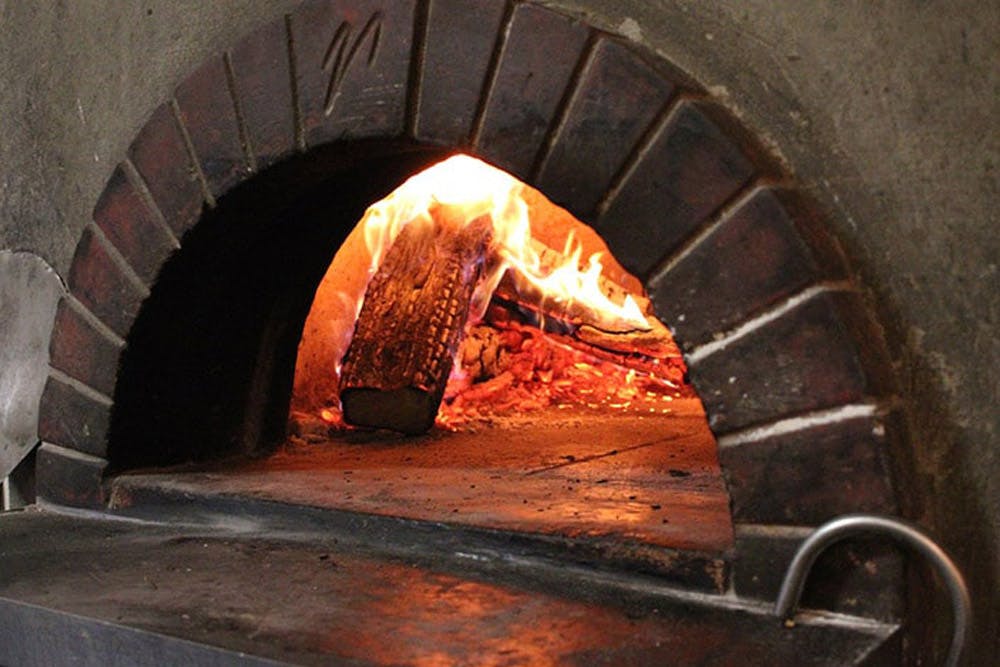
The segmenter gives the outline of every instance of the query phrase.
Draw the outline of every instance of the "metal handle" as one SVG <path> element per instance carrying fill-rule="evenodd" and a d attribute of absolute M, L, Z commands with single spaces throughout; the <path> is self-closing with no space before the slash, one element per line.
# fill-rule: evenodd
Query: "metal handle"
<path fill-rule="evenodd" d="M 953 610 L 953 634 L 945 664 L 949 667 L 957 666 L 967 638 L 971 614 L 971 603 L 967 587 L 961 573 L 945 552 L 932 540 L 915 526 L 894 518 L 874 515 L 855 514 L 842 516 L 820 526 L 801 544 L 790 565 L 783 582 L 774 609 L 774 614 L 786 621 L 793 619 L 807 577 L 816 559 L 827 547 L 845 538 L 860 534 L 873 534 L 889 536 L 909 546 L 928 559 L 938 572 L 948 588 Z"/>

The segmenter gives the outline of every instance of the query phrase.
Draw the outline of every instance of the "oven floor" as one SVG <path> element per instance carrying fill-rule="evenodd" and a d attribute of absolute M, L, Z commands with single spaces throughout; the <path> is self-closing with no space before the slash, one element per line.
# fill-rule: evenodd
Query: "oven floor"
<path fill-rule="evenodd" d="M 388 550 L 349 531 L 317 530 L 302 522 L 277 528 L 263 526 L 238 513 L 190 514 L 187 524 L 157 524 L 99 516 L 68 516 L 34 509 L 0 516 L 0 665 L 268 664 L 391 665 L 823 665 L 879 664 L 896 639 L 897 627 L 849 618 L 802 614 L 798 626 L 789 630 L 760 607 L 673 597 L 648 580 L 536 563 L 530 567 L 453 550 Z"/>
<path fill-rule="evenodd" d="M 716 444 L 697 399 L 673 400 L 670 413 L 644 414 L 549 409 L 504 422 L 503 427 L 481 427 L 475 432 L 436 431 L 416 439 L 379 432 L 352 432 L 318 442 L 291 445 L 264 461 L 156 475 L 128 475 L 115 482 L 118 488 L 152 483 L 196 493 L 223 494 L 307 506 L 568 538 L 594 538 L 676 549 L 721 553 L 733 545 L 729 500 L 717 459 Z"/>

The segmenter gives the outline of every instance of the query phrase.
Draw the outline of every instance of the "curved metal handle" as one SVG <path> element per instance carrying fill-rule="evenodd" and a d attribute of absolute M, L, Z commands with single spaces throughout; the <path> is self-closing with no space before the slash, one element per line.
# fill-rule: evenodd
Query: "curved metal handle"
<path fill-rule="evenodd" d="M 916 527 L 899 519 L 874 515 L 857 514 L 839 517 L 820 526 L 801 544 L 790 565 L 783 582 L 773 612 L 787 622 L 793 619 L 806 579 L 816 559 L 827 547 L 845 538 L 860 534 L 886 535 L 908 545 L 931 562 L 947 586 L 953 607 L 953 636 L 945 664 L 949 667 L 956 667 L 966 642 L 971 615 L 971 603 L 967 587 L 961 573 L 945 552 L 932 540 Z"/>

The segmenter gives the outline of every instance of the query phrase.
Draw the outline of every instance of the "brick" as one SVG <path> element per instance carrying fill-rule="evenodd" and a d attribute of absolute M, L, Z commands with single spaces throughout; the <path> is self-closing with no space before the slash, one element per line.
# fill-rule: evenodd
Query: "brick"
<path fill-rule="evenodd" d="M 258 170 L 264 168 L 295 152 L 296 147 L 294 111 L 292 103 L 292 84 L 289 61 L 286 21 L 282 18 L 264 26 L 240 41 L 231 51 L 234 85 L 240 105 L 251 150 L 256 160 Z"/>
<path fill-rule="evenodd" d="M 129 148 L 129 157 L 144 180 L 154 200 L 165 219 L 178 238 L 197 222 L 201 214 L 203 202 L 203 194 L 195 168 L 190 159 L 181 134 L 169 104 L 163 104 L 156 110 Z"/>
<path fill-rule="evenodd" d="M 831 546 L 816 562 L 808 579 L 799 608 L 827 610 L 889 621 L 899 621 L 904 611 L 903 589 L 905 561 L 898 547 L 890 541 L 876 541 L 855 538 Z M 800 537 L 781 534 L 781 527 L 736 525 L 736 542 L 732 576 L 734 590 L 739 597 L 762 600 L 770 604 L 776 599 L 783 578 L 795 552 L 806 534 Z"/>
<path fill-rule="evenodd" d="M 589 28 L 579 21 L 534 5 L 519 4 L 516 8 L 486 107 L 477 148 L 485 158 L 523 179 L 527 180 L 560 102 L 571 79 L 589 35 Z"/>
<path fill-rule="evenodd" d="M 712 117 L 718 111 L 701 102 L 685 101 L 676 108 L 667 121 L 653 136 L 648 150 L 628 176 L 595 225 L 612 252 L 627 269 L 639 277 L 645 277 L 755 175 L 755 167 L 738 142 L 722 130 Z"/>
<path fill-rule="evenodd" d="M 605 38 L 598 41 L 580 77 L 580 81 L 568 106 L 565 121 L 539 174 L 536 184 L 549 198 L 584 219 L 589 218 L 642 135 L 673 93 L 674 85 L 654 70 L 637 54 L 619 42 Z"/>
<path fill-rule="evenodd" d="M 99 332 L 65 298 L 60 301 L 57 309 L 50 346 L 50 365 L 85 384 L 108 396 L 113 395 L 121 347 Z"/>
<path fill-rule="evenodd" d="M 94 231 L 89 226 L 84 231 L 77 246 L 69 274 L 69 289 L 72 294 L 101 320 L 122 337 L 126 336 L 137 313 L 143 297 L 138 288 L 128 279 L 103 246 Z"/>
<path fill-rule="evenodd" d="M 801 191 L 789 188 L 777 188 L 772 190 L 780 202 L 783 209 L 794 224 L 798 235 L 810 252 L 817 265 L 823 268 L 825 277 L 835 279 L 850 275 L 848 259 L 839 243 L 830 233 L 830 227 L 826 218 L 818 209 L 813 201 Z"/>
<path fill-rule="evenodd" d="M 689 357 L 689 373 L 709 416 L 709 422 L 715 433 L 723 433 L 798 413 L 837 406 L 881 395 L 889 389 L 883 348 L 874 334 L 860 324 L 867 321 L 864 307 L 856 293 L 826 292 L 817 294 L 709 355 Z"/>
<path fill-rule="evenodd" d="M 853 512 L 894 513 L 898 511 L 885 462 L 887 457 L 884 426 L 876 417 L 861 417 L 774 436 L 755 441 L 719 446 L 719 456 L 731 498 L 733 519 L 742 522 L 772 524 L 817 525 L 838 515 Z"/>
<path fill-rule="evenodd" d="M 183 123 L 200 164 L 202 172 L 213 196 L 218 197 L 250 174 L 248 160 L 240 140 L 240 133 L 233 100 L 231 96 L 223 58 L 217 57 L 207 61 L 181 83 L 174 92 Z"/>
<path fill-rule="evenodd" d="M 841 267 L 821 267 L 810 249 L 799 235 L 796 223 L 783 205 L 778 192 L 768 188 L 758 191 L 738 209 L 734 211 L 665 273 L 658 274 L 650 282 L 650 295 L 660 318 L 670 322 L 676 338 L 684 350 L 709 341 L 716 333 L 725 332 L 761 310 L 820 280 L 843 277 Z"/>
<path fill-rule="evenodd" d="M 36 462 L 37 492 L 39 499 L 58 505 L 91 509 L 102 509 L 106 503 L 102 480 L 108 462 L 99 458 L 88 456 L 44 442 L 39 448 Z"/>
<path fill-rule="evenodd" d="M 468 142 L 505 10 L 506 3 L 500 0 L 432 0 L 429 5 L 425 53 L 422 71 L 419 106 L 415 133 L 417 139 L 460 146 Z"/>
<path fill-rule="evenodd" d="M 106 438 L 109 421 L 110 406 L 86 395 L 77 389 L 55 378 L 50 376 L 46 383 L 40 402 L 39 413 L 39 439 L 94 456 L 104 456 L 106 452 Z"/>
<path fill-rule="evenodd" d="M 291 17 L 300 111 L 308 146 L 316 146 L 328 142 L 377 136 L 385 137 L 402 135 L 404 130 L 411 47 L 414 28 L 414 0 L 400 0 L 390 3 L 365 0 L 343 3 L 330 0 L 312 0 L 304 3 Z"/>
<path fill-rule="evenodd" d="M 175 247 L 174 242 L 167 231 L 158 223 L 152 212 L 128 178 L 120 165 L 115 169 L 94 209 L 93 219 L 138 275 L 148 284 L 152 283 L 163 263 Z"/>

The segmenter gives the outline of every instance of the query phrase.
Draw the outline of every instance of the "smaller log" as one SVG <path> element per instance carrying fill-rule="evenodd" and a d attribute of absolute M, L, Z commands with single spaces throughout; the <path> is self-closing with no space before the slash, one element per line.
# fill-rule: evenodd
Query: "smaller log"
<path fill-rule="evenodd" d="M 597 348 L 624 355 L 639 355 L 652 359 L 680 358 L 681 354 L 669 330 L 654 316 L 646 315 L 646 329 L 619 328 L 615 330 L 606 329 L 587 309 L 573 306 L 568 309 L 551 308 L 550 304 L 541 299 L 532 300 L 532 293 L 524 288 L 518 289 L 517 278 L 512 278 L 509 270 L 493 295 L 493 302 L 520 311 L 525 318 L 525 322 L 537 326 L 550 333 L 562 334 Z M 640 307 L 648 304 L 646 299 L 639 297 Z M 606 287 L 606 293 L 612 293 Z"/>
<path fill-rule="evenodd" d="M 637 354 L 654 359 L 679 358 L 681 354 L 668 329 L 654 318 L 650 318 L 651 326 L 650 330 L 637 330 L 618 332 L 609 332 L 588 324 L 583 324 L 574 332 L 574 336 L 581 341 L 598 348 L 623 354 Z"/>
<path fill-rule="evenodd" d="M 470 300 L 490 246 L 492 224 L 486 215 L 463 226 L 459 212 L 442 205 L 431 211 L 434 225 L 418 220 L 406 225 L 386 254 L 381 265 L 368 286 L 350 346 L 345 354 L 339 388 L 344 420 L 349 424 L 389 429 L 408 434 L 421 434 L 432 428 L 468 315 Z"/>

